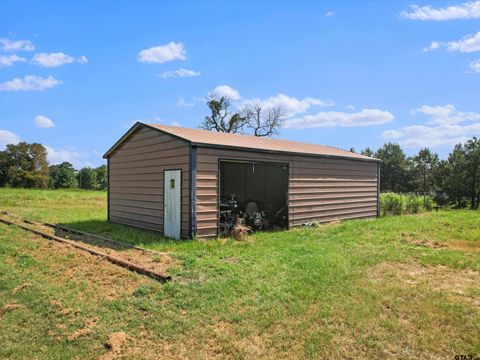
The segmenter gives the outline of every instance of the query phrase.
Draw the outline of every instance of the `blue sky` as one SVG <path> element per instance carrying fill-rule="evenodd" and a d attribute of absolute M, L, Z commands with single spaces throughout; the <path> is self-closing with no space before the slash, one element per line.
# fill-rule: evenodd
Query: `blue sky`
<path fill-rule="evenodd" d="M 228 94 L 237 108 L 256 101 L 264 106 L 281 106 L 289 116 L 277 137 L 359 150 L 367 146 L 376 149 L 388 140 L 402 144 L 408 154 L 414 154 L 422 146 L 429 146 L 444 158 L 456 142 L 480 135 L 480 2 L 432 1 L 272 2 L 56 2 L 0 2 L 0 149 L 8 142 L 21 141 L 40 142 L 47 146 L 51 163 L 67 160 L 78 166 L 102 164 L 101 155 L 137 120 L 197 128 L 208 111 L 204 101 L 210 93 Z"/>

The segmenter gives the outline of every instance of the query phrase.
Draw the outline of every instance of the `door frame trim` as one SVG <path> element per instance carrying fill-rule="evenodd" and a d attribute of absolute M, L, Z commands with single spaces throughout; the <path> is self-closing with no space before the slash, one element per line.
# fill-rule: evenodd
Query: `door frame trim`
<path fill-rule="evenodd" d="M 181 168 L 175 168 L 171 169 L 167 169 L 163 170 L 162 175 L 163 179 L 163 199 L 162 203 L 163 207 L 163 235 L 166 236 L 165 233 L 165 172 L 168 171 L 180 171 L 180 230 L 179 239 L 183 238 L 182 237 L 182 221 L 183 219 L 182 214 L 183 200 L 182 202 L 183 192 L 183 172 Z"/>

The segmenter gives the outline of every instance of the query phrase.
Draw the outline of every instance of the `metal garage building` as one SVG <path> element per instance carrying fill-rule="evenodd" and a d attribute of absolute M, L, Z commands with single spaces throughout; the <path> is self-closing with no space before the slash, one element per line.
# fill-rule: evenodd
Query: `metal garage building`
<path fill-rule="evenodd" d="M 104 156 L 108 161 L 109 182 L 108 197 L 108 221 L 159 231 L 172 238 L 213 237 L 218 235 L 219 224 L 220 202 L 233 197 L 243 206 L 252 199 L 269 212 L 285 207 L 287 226 L 292 227 L 315 221 L 324 222 L 347 219 L 377 217 L 379 209 L 379 160 L 332 147 L 281 140 L 215 132 L 137 122 Z"/>

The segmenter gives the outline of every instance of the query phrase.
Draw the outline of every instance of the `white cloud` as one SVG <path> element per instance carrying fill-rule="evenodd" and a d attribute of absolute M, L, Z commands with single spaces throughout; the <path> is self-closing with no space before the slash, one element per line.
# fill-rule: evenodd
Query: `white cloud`
<path fill-rule="evenodd" d="M 325 13 L 325 15 L 326 17 L 330 17 L 335 15 L 335 12 L 333 11 L 329 11 Z"/>
<path fill-rule="evenodd" d="M 395 130 L 387 130 L 382 133 L 382 137 L 389 139 L 397 139 L 403 136 L 402 132 Z"/>
<path fill-rule="evenodd" d="M 454 125 L 441 125 L 437 126 L 415 125 L 404 127 L 398 131 L 394 131 L 394 134 L 399 133 L 393 139 L 399 140 L 400 144 L 408 147 L 415 148 L 426 147 L 451 146 L 461 142 L 465 142 L 473 136 L 478 136 L 480 133 L 480 122 L 463 126 L 458 124 Z M 393 133 L 386 131 L 383 133 L 383 137 L 392 139 L 391 134 Z"/>
<path fill-rule="evenodd" d="M 477 60 L 470 63 L 469 67 L 471 71 L 476 73 L 480 73 L 480 59 Z"/>
<path fill-rule="evenodd" d="M 31 61 L 32 64 L 44 67 L 58 67 L 66 64 L 72 63 L 76 60 L 71 56 L 67 55 L 61 52 L 55 53 L 41 53 L 35 54 Z"/>
<path fill-rule="evenodd" d="M 12 55 L 0 55 L 0 67 L 6 67 L 11 66 L 16 62 L 26 62 L 26 59 L 18 56 L 14 54 Z"/>
<path fill-rule="evenodd" d="M 429 46 L 424 48 L 423 51 L 429 51 L 434 50 L 439 48 L 441 44 L 439 43 L 441 42 L 436 41 L 432 41 L 430 45 Z"/>
<path fill-rule="evenodd" d="M 448 51 L 472 52 L 480 51 L 480 32 L 475 33 L 477 34 L 472 35 L 468 35 L 462 38 L 461 40 L 448 42 L 446 45 Z"/>
<path fill-rule="evenodd" d="M 237 100 L 241 99 L 240 93 L 238 91 L 227 85 L 219 85 L 209 93 L 210 98 L 211 97 L 226 97 L 230 99 L 231 100 Z"/>
<path fill-rule="evenodd" d="M 44 128 L 50 128 L 55 127 L 55 125 L 53 121 L 47 117 L 40 115 L 39 115 L 34 118 L 34 122 L 37 127 Z"/>
<path fill-rule="evenodd" d="M 400 15 L 401 18 L 413 20 L 421 20 L 425 21 L 429 20 L 440 21 L 460 19 L 469 19 L 480 18 L 480 1 L 472 1 L 457 5 L 452 6 L 435 8 L 430 5 L 423 6 L 411 5 L 412 11 L 402 11 Z"/>
<path fill-rule="evenodd" d="M 76 58 L 61 52 L 55 53 L 41 53 L 35 54 L 31 61 L 32 64 L 37 65 L 43 67 L 58 67 L 63 65 L 77 62 L 84 64 L 88 62 L 88 60 L 85 55 L 78 58 Z"/>
<path fill-rule="evenodd" d="M 152 47 L 141 51 L 138 55 L 138 59 L 140 62 L 153 63 L 163 63 L 178 59 L 181 60 L 186 60 L 186 51 L 183 43 L 171 42 L 165 45 Z"/>
<path fill-rule="evenodd" d="M 426 124 L 433 125 L 438 125 L 455 124 L 460 122 L 469 121 L 480 121 L 480 113 L 470 112 L 462 112 L 457 110 L 454 105 L 449 104 L 441 106 L 431 106 L 425 105 L 414 111 L 414 113 L 418 112 L 428 116 L 429 118 Z"/>
<path fill-rule="evenodd" d="M 323 100 L 311 97 L 307 97 L 303 99 L 299 99 L 280 93 L 274 96 L 262 99 L 260 98 L 256 98 L 242 99 L 239 92 L 235 89 L 227 85 L 220 85 L 208 93 L 208 96 L 217 98 L 226 97 L 236 102 L 239 111 L 244 107 L 258 105 L 264 108 L 279 108 L 282 110 L 286 117 L 291 117 L 297 114 L 304 113 L 313 107 L 318 107 L 333 106 L 335 102 L 328 100 Z M 204 101 L 204 99 L 200 99 L 199 100 Z"/>
<path fill-rule="evenodd" d="M 64 162 L 69 162 L 73 164 L 77 168 L 82 167 L 83 163 L 82 161 L 83 155 L 76 151 L 71 149 L 61 149 L 57 150 L 49 146 L 45 146 L 47 153 L 47 157 L 50 164 L 58 164 Z"/>
<path fill-rule="evenodd" d="M 58 80 L 51 76 L 45 78 L 38 76 L 28 75 L 23 78 L 15 78 L 6 82 L 0 83 L 0 91 L 40 91 L 46 89 L 53 88 L 62 83 L 62 82 Z"/>
<path fill-rule="evenodd" d="M 15 78 L 6 82 L 0 83 L 0 91 L 39 91 L 51 88 L 53 88 L 62 83 L 62 82 L 58 80 L 51 76 L 45 78 L 38 76 L 28 75 L 23 78 Z"/>
<path fill-rule="evenodd" d="M 8 144 L 16 144 L 20 142 L 20 137 L 14 133 L 10 131 L 6 130 L 0 130 L 0 150 L 2 150 Z"/>
<path fill-rule="evenodd" d="M 181 68 L 177 70 L 171 70 L 165 71 L 159 74 L 157 74 L 157 76 L 164 79 L 172 77 L 176 78 L 177 77 L 193 77 L 198 76 L 202 73 L 196 71 L 182 68 Z"/>
<path fill-rule="evenodd" d="M 332 106 L 335 104 L 331 101 L 325 101 L 320 99 L 309 97 L 303 99 L 299 99 L 285 95 L 280 93 L 275 96 L 264 99 L 260 99 L 256 98 L 244 100 L 242 104 L 247 106 L 252 105 L 259 105 L 264 108 L 274 108 L 278 107 L 284 112 L 287 117 L 293 116 L 297 114 L 304 113 L 312 107 L 318 106 L 321 107 L 328 106 Z"/>
<path fill-rule="evenodd" d="M 186 100 L 182 98 L 178 98 L 176 102 L 175 106 L 183 108 L 188 107 L 192 107 L 195 105 L 192 103 L 190 103 L 186 101 Z"/>
<path fill-rule="evenodd" d="M 5 51 L 9 52 L 20 51 L 31 51 L 35 50 L 33 45 L 30 41 L 26 40 L 17 40 L 17 41 L 5 38 L 0 38 L 0 43 L 2 46 L 2 50 Z"/>
<path fill-rule="evenodd" d="M 440 106 L 424 106 L 412 112 L 427 115 L 427 120 L 425 124 L 405 126 L 397 130 L 388 130 L 383 132 L 382 136 L 387 139 L 394 139 L 406 147 L 426 147 L 451 146 L 460 142 L 464 142 L 473 136 L 478 136 L 480 133 L 480 113 L 459 111 L 452 104 Z M 465 122 L 472 122 L 474 123 L 462 124 Z"/>
<path fill-rule="evenodd" d="M 377 109 L 364 109 L 360 111 L 352 113 L 332 111 L 324 112 L 319 112 L 313 115 L 306 115 L 302 117 L 286 120 L 284 126 L 287 128 L 321 128 L 344 127 L 353 127 L 366 126 L 381 125 L 391 121 L 395 118 L 390 112 Z"/>
<path fill-rule="evenodd" d="M 454 41 L 445 42 L 433 41 L 429 46 L 424 48 L 423 51 L 429 51 L 441 48 L 446 48 L 447 51 L 457 51 L 466 53 L 480 51 L 480 31 L 475 34 L 465 35 L 462 39 Z"/>

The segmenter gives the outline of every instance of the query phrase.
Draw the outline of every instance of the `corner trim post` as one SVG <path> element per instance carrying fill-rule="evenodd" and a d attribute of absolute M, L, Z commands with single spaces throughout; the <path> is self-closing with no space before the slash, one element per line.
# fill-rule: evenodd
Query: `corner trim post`
<path fill-rule="evenodd" d="M 377 218 L 381 217 L 380 216 L 381 209 L 380 206 L 380 179 L 380 162 L 378 162 L 377 165 Z"/>
<path fill-rule="evenodd" d="M 110 222 L 110 158 L 107 158 L 107 221 Z"/>
<path fill-rule="evenodd" d="M 190 148 L 189 170 L 190 188 L 190 237 L 193 238 L 196 236 L 197 229 L 196 212 L 196 187 L 197 165 L 197 146 L 193 145 Z"/>

